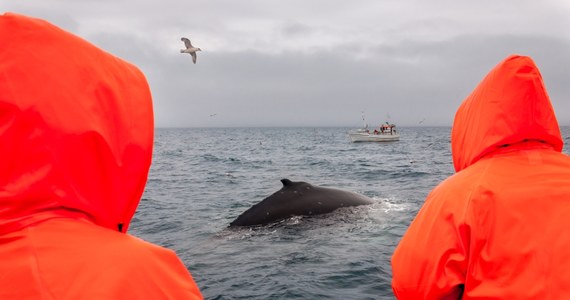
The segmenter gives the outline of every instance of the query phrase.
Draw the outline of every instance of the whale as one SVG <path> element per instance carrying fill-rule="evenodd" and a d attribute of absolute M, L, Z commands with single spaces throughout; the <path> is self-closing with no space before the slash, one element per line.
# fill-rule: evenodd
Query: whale
<path fill-rule="evenodd" d="M 241 226 L 259 226 L 269 224 L 295 216 L 307 216 L 324 214 L 332 212 L 338 208 L 362 205 L 366 205 L 374 203 L 372 199 L 363 195 L 353 192 L 334 188 L 314 186 L 306 182 L 294 182 L 286 178 L 281 180 L 283 187 L 278 191 L 274 193 L 245 211 L 229 224 L 230 227 Z"/>

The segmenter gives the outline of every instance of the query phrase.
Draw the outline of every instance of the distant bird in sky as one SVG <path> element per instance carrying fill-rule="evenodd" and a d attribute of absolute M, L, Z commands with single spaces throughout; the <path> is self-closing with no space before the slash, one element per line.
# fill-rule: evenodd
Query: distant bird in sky
<path fill-rule="evenodd" d="M 196 52 L 202 50 L 199 48 L 193 47 L 190 40 L 188 38 L 184 37 L 183 36 L 180 40 L 184 42 L 186 49 L 182 49 L 181 48 L 180 53 L 187 53 L 191 55 L 194 64 L 196 63 L 197 57 Z"/>

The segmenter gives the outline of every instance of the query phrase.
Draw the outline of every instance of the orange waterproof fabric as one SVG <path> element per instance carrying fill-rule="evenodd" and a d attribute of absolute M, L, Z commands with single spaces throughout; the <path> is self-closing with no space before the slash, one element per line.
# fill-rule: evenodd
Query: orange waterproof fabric
<path fill-rule="evenodd" d="M 0 299 L 200 299 L 201 295 L 191 276 L 174 252 L 151 244 L 118 231 L 119 226 L 126 231 L 137 207 L 145 186 L 151 161 L 153 137 L 153 114 L 150 90 L 143 74 L 134 66 L 101 50 L 89 43 L 42 20 L 8 13 L 0 16 L 0 136 L 0 255 Z"/>
<path fill-rule="evenodd" d="M 392 257 L 393 289 L 398 299 L 461 299 L 514 299 L 570 299 L 570 192 L 570 158 L 561 152 L 563 143 L 557 121 L 538 69 L 529 57 L 510 56 L 493 69 L 462 104 L 456 114 L 451 136 L 453 162 L 457 172 L 436 187 L 428 196 L 423 206 L 398 245 Z"/>

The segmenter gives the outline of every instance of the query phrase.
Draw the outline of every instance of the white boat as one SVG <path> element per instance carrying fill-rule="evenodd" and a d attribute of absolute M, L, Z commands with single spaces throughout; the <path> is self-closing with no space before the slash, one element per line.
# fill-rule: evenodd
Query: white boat
<path fill-rule="evenodd" d="M 397 141 L 400 139 L 400 135 L 396 131 L 394 124 L 383 124 L 377 129 L 371 132 L 366 127 L 349 132 L 349 136 L 352 142 L 388 142 Z"/>
<path fill-rule="evenodd" d="M 380 133 L 376 134 L 372 133 L 350 132 L 349 131 L 349 136 L 352 142 L 387 142 L 398 141 L 400 137 L 401 136 L 397 133 L 389 134 L 391 133 Z"/>

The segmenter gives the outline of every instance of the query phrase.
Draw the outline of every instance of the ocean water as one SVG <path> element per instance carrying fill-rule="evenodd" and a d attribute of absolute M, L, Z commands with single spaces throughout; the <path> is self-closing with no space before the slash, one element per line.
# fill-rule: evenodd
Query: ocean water
<path fill-rule="evenodd" d="M 401 141 L 389 143 L 350 143 L 346 128 L 218 128 L 156 129 L 153 161 L 146 189 L 130 228 L 130 233 L 151 242 L 173 249 L 186 264 L 206 299 L 392 299 L 390 258 L 395 247 L 431 189 L 454 172 L 450 152 L 450 128 L 444 127 L 400 128 Z M 228 224 L 245 210 L 280 189 L 282 178 L 358 192 L 375 200 L 372 205 L 340 209 L 330 214 L 310 217 L 296 217 L 263 227 L 228 229 Z M 568 153 L 570 127 L 562 129 Z"/>

